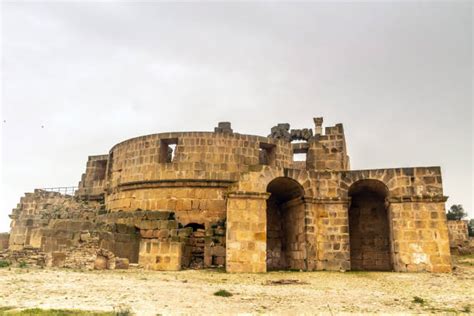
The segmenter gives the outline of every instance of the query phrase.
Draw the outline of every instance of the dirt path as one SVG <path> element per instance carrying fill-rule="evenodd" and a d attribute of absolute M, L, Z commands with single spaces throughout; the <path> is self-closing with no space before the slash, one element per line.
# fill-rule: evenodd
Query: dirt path
<path fill-rule="evenodd" d="M 78 272 L 69 270 L 54 270 L 0 269 L 0 306 L 55 308 L 67 308 L 110 311 L 119 307 L 128 308 L 138 315 L 177 314 L 221 314 L 238 313 L 307 314 L 322 313 L 329 314 L 342 312 L 371 313 L 405 313 L 458 312 L 474 310 L 474 266 L 460 267 L 454 274 L 403 273 L 349 272 L 274 272 L 266 274 L 229 274 L 213 271 L 156 272 L 139 270 Z M 290 279 L 299 280 L 301 284 L 270 285 L 267 283 L 282 279 Z M 227 298 L 212 295 L 221 288 L 235 295 Z M 423 301 L 414 302 L 414 296 L 419 297 Z"/>

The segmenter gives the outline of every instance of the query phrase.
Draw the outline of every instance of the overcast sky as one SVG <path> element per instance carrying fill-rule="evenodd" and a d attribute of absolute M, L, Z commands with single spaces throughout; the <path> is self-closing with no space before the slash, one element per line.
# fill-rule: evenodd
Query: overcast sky
<path fill-rule="evenodd" d="M 105 154 L 116 143 L 131 137 L 165 131 L 213 130 L 218 121 L 231 121 L 234 132 L 266 135 L 275 123 L 288 122 L 294 128 L 313 127 L 312 117 L 324 116 L 326 125 L 343 122 L 353 169 L 428 166 L 441 166 L 448 204 L 462 204 L 474 216 L 473 208 L 472 9 L 470 2 L 404 2 L 386 3 L 233 3 L 123 3 L 102 2 L 2 3 L 2 91 L 0 231 L 9 230 L 8 215 L 24 193 L 36 188 L 77 185 L 85 168 L 88 155 Z"/>

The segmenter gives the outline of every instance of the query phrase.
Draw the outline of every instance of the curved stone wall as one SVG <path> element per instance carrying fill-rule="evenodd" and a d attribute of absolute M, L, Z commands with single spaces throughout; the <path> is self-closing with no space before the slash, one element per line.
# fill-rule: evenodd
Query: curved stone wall
<path fill-rule="evenodd" d="M 182 132 L 180 133 L 166 133 L 149 135 L 131 139 L 118 144 L 111 149 L 107 168 L 107 184 L 106 205 L 110 211 L 143 209 L 147 210 L 165 208 L 179 211 L 193 211 L 210 212 L 214 218 L 218 213 L 225 214 L 225 204 L 223 191 L 232 183 L 239 180 L 241 173 L 247 172 L 262 162 L 260 158 L 261 150 L 271 150 L 272 160 L 265 162 L 275 167 L 285 168 L 291 166 L 293 151 L 291 143 L 276 139 L 241 134 L 202 132 Z M 175 143 L 173 160 L 169 163 L 167 149 Z"/>

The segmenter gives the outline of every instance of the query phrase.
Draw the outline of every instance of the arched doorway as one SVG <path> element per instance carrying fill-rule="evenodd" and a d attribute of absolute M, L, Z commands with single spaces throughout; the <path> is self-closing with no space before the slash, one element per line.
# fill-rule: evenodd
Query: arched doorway
<path fill-rule="evenodd" d="M 267 189 L 270 195 L 267 201 L 267 208 L 266 212 L 267 220 L 267 256 L 266 260 L 267 270 L 300 269 L 305 269 L 305 255 L 304 205 L 302 199 L 304 191 L 301 185 L 293 179 L 285 177 L 280 177 L 273 180 L 268 184 Z"/>
<path fill-rule="evenodd" d="M 392 270 L 392 262 L 390 252 L 390 230 L 388 209 L 386 203 L 386 199 L 388 195 L 388 190 L 384 183 L 377 180 L 360 180 L 353 184 L 349 189 L 348 193 L 351 198 L 351 202 L 349 210 L 349 223 L 351 270 L 363 270 L 386 271 Z"/>

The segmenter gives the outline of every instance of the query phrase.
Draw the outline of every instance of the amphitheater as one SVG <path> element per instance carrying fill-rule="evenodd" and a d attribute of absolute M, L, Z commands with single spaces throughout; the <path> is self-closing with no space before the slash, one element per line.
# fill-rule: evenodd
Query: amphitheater
<path fill-rule="evenodd" d="M 179 132 L 152 134 L 126 140 L 112 147 L 107 154 L 88 157 L 86 168 L 75 194 L 64 194 L 39 189 L 25 195 L 10 216 L 12 220 L 8 245 L 9 255 L 17 260 L 29 260 L 39 265 L 88 268 L 118 268 L 132 264 L 155 270 L 224 267 L 227 272 L 264 272 L 272 270 L 358 270 L 451 272 L 451 259 L 441 173 L 440 167 L 419 167 L 364 170 L 351 170 L 342 123 L 323 128 L 323 118 L 314 118 L 314 127 L 291 130 L 289 124 L 277 124 L 267 137 L 240 134 L 233 131 L 229 122 L 222 122 L 211 132 Z"/>

